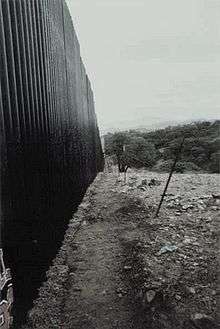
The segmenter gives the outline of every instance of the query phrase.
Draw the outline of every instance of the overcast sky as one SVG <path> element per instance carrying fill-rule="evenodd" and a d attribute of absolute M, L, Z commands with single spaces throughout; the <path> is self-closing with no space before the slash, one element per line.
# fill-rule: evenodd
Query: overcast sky
<path fill-rule="evenodd" d="M 81 54 L 93 87 L 99 124 L 102 129 L 106 127 L 116 127 L 119 121 L 130 122 L 153 122 L 175 120 L 184 120 L 202 118 L 219 118 L 220 108 L 220 0 L 67 0 L 81 47 Z"/>

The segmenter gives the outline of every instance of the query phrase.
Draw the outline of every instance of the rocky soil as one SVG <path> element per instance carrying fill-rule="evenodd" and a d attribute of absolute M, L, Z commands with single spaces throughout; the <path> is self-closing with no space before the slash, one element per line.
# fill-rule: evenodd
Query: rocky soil
<path fill-rule="evenodd" d="M 29 314 L 26 328 L 38 329 L 79 329 L 110 329 L 114 328 L 123 329 L 215 329 L 219 328 L 217 311 L 218 289 L 218 276 L 219 272 L 217 255 L 219 250 L 219 219 L 220 209 L 219 176 L 208 174 L 174 174 L 158 219 L 154 216 L 168 175 L 142 171 L 129 171 L 126 184 L 123 177 L 118 177 L 116 173 L 102 173 L 89 189 L 78 211 L 70 222 L 62 247 L 47 275 L 48 279 L 39 291 L 39 297 Z"/>

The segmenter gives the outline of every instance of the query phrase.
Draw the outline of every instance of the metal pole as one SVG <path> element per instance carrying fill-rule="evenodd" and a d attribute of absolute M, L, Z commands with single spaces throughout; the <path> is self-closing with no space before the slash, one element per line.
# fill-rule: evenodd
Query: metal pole
<path fill-rule="evenodd" d="M 176 157 L 172 166 L 167 182 L 163 193 L 158 207 L 155 215 L 155 218 L 159 216 L 160 209 L 162 205 L 165 195 L 166 197 L 166 192 L 167 190 L 171 179 L 174 171 L 182 149 L 185 139 L 185 137 L 183 137 L 183 139 L 181 143 L 177 152 Z"/>

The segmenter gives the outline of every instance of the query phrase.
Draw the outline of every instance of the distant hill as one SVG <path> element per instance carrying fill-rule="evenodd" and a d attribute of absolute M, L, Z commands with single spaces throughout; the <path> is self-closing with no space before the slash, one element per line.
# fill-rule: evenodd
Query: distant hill
<path fill-rule="evenodd" d="M 101 130 L 101 134 L 104 135 L 108 133 L 112 133 L 121 131 L 134 130 L 141 131 L 143 132 L 166 128 L 166 127 L 171 126 L 175 126 L 189 124 L 193 123 L 195 120 L 191 119 L 183 120 L 164 120 L 158 117 L 152 117 L 146 116 L 144 117 L 131 120 L 116 121 L 111 123 L 109 123 L 102 125 Z M 196 121 L 207 121 L 207 119 L 200 119 Z M 209 122 L 213 122 L 217 120 L 208 120 Z"/>
<path fill-rule="evenodd" d="M 137 160 L 137 166 L 140 166 L 140 160 L 143 162 L 143 159 L 149 158 L 147 152 L 151 151 L 151 160 L 154 159 L 151 165 L 155 170 L 164 171 L 168 171 L 172 164 L 183 136 L 185 137 L 184 145 L 182 151 L 179 163 L 179 171 L 190 170 L 213 172 L 220 173 L 220 120 L 216 120 L 214 121 L 202 121 L 191 123 L 172 126 L 171 125 L 165 128 L 151 130 L 133 129 L 118 133 L 108 133 L 105 138 L 107 152 L 112 150 L 111 144 L 114 144 L 118 134 L 126 136 L 126 144 L 128 149 L 134 145 L 132 152 Z M 132 166 L 136 166 L 135 161 L 132 161 Z M 139 158 L 141 153 L 142 161 Z"/>

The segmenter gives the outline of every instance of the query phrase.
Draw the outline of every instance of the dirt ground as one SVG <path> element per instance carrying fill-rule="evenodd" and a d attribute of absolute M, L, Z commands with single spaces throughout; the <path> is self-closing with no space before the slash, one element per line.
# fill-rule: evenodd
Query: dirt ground
<path fill-rule="evenodd" d="M 115 172 L 100 174 L 88 191 L 82 203 L 70 223 L 61 249 L 47 275 L 48 279 L 40 290 L 39 297 L 30 313 L 26 328 L 41 329 L 146 329 L 219 329 L 217 316 L 218 284 L 218 265 L 217 254 L 219 250 L 219 215 L 220 211 L 219 176 L 208 174 L 175 174 L 172 180 L 159 217 L 154 216 L 168 175 L 142 171 L 129 171 L 126 184 L 123 177 L 119 178 Z"/>

